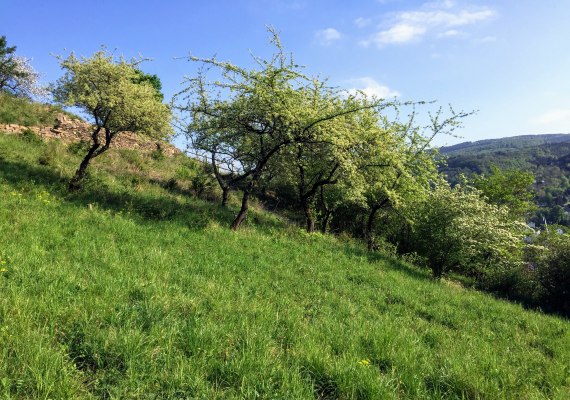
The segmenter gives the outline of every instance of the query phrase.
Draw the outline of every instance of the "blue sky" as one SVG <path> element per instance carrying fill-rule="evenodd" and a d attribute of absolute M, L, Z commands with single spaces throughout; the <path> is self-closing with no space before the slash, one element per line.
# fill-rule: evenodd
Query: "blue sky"
<path fill-rule="evenodd" d="M 179 90 L 184 75 L 193 75 L 196 66 L 179 58 L 191 54 L 203 57 L 216 56 L 243 66 L 252 65 L 249 52 L 262 56 L 270 54 L 265 25 L 274 25 L 280 33 L 284 46 L 294 54 L 297 62 L 306 66 L 308 73 L 328 77 L 333 84 L 349 89 L 360 89 L 383 96 L 398 96 L 403 100 L 438 100 L 442 105 L 452 104 L 456 109 L 480 111 L 467 119 L 458 139 L 442 136 L 436 143 L 440 145 L 462 141 L 524 134 L 570 133 L 570 0 L 452 0 L 428 1 L 379 0 L 333 1 L 316 0 L 152 1 L 76 1 L 0 0 L 2 14 L 0 35 L 6 35 L 9 45 L 16 45 L 18 54 L 33 59 L 32 64 L 42 75 L 44 82 L 55 81 L 62 73 L 53 54 L 67 55 L 71 51 L 88 56 L 104 45 L 128 57 L 140 55 L 154 59 L 141 67 L 147 72 L 160 75 L 167 99 Z"/>

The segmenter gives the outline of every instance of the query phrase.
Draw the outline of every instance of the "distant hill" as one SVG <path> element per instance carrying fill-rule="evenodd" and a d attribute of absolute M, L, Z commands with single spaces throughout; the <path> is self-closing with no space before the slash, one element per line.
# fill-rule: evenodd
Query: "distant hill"
<path fill-rule="evenodd" d="M 439 152 L 446 154 L 484 153 L 489 152 L 503 151 L 509 149 L 516 150 L 543 145 L 559 143 L 566 143 L 570 142 L 570 134 L 546 134 L 542 135 L 524 135 L 495 139 L 489 139 L 472 142 L 465 142 L 450 146 L 441 147 Z"/>
<path fill-rule="evenodd" d="M 462 143 L 455 145 L 440 148 L 440 153 L 446 157 L 446 164 L 440 168 L 451 183 L 456 183 L 461 174 L 468 176 L 487 173 L 492 165 L 505 169 L 518 169 L 532 172 L 536 178 L 535 190 L 536 194 L 536 201 L 540 208 L 536 217 L 541 220 L 544 216 L 548 222 L 566 225 L 570 225 L 570 134 L 547 134 L 543 135 L 527 135 Z"/>

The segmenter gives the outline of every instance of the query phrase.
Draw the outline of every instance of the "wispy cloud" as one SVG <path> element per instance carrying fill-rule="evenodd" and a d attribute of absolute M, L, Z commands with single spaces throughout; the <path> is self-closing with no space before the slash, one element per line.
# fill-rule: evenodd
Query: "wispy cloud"
<path fill-rule="evenodd" d="M 450 30 L 445 31 L 438 34 L 437 37 L 440 38 L 447 38 L 460 37 L 465 36 L 465 33 L 462 32 L 454 29 L 450 29 Z"/>
<path fill-rule="evenodd" d="M 373 21 L 369 18 L 360 17 L 355 20 L 354 19 L 354 24 L 359 28 L 363 28 L 369 25 Z"/>
<path fill-rule="evenodd" d="M 567 131 L 570 131 L 570 108 L 566 109 L 560 108 L 555 108 L 542 113 L 531 120 L 532 123 L 541 125 L 565 124 Z"/>
<path fill-rule="evenodd" d="M 379 83 L 374 79 L 370 77 L 363 77 L 351 79 L 345 82 L 351 86 L 347 90 L 349 94 L 357 95 L 360 92 L 364 93 L 367 96 L 374 96 L 382 99 L 396 97 L 400 96 L 399 92 Z"/>
<path fill-rule="evenodd" d="M 496 42 L 497 40 L 498 39 L 494 36 L 485 36 L 485 37 L 478 39 L 475 40 L 475 43 L 481 44 L 488 43 Z"/>
<path fill-rule="evenodd" d="M 459 28 L 489 20 L 496 15 L 496 11 L 489 7 L 460 7 L 450 0 L 426 3 L 419 9 L 399 12 L 390 19 L 381 24 L 378 31 L 373 34 L 367 39 L 360 43 L 365 46 L 374 45 L 381 47 L 394 44 L 403 44 L 421 40 L 429 34 L 439 38 L 456 37 L 463 35 Z"/>
<path fill-rule="evenodd" d="M 330 45 L 342 37 L 341 33 L 337 30 L 333 28 L 328 28 L 326 29 L 320 30 L 315 33 L 315 40 L 320 44 L 326 46 Z"/>

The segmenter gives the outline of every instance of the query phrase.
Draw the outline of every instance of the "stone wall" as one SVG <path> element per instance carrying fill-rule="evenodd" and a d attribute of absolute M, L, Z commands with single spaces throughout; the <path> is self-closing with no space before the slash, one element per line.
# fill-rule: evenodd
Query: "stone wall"
<path fill-rule="evenodd" d="M 24 130 L 29 130 L 36 134 L 45 140 L 58 139 L 64 143 L 69 144 L 83 140 L 90 142 L 93 128 L 90 124 L 76 119 L 73 119 L 64 114 L 58 114 L 54 126 L 33 126 L 29 127 L 11 124 L 0 124 L 0 132 L 4 132 L 10 134 L 21 134 Z M 122 132 L 113 139 L 111 148 L 135 149 L 145 151 L 152 151 L 161 148 L 165 155 L 171 156 L 182 152 L 168 142 L 152 140 L 136 134 L 132 132 Z M 101 140 L 104 144 L 104 137 L 101 133 Z"/>

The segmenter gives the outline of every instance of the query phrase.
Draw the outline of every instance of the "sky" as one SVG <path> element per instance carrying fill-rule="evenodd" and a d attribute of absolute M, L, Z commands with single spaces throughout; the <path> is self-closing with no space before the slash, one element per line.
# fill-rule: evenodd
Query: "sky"
<path fill-rule="evenodd" d="M 271 53 L 266 26 L 274 26 L 280 34 L 283 45 L 306 70 L 307 74 L 328 78 L 331 84 L 350 90 L 360 89 L 370 94 L 407 101 L 436 101 L 443 106 L 477 113 L 465 119 L 458 138 L 447 136 L 437 138 L 435 144 L 440 145 L 525 134 L 570 133 L 570 0 L 437 0 L 433 1 L 377 0 L 264 0 L 156 1 L 106 0 L 90 1 L 0 0 L 0 35 L 6 36 L 9 46 L 17 45 L 17 54 L 32 59 L 31 65 L 41 74 L 44 83 L 53 82 L 62 75 L 56 55 L 67 56 L 72 50 L 78 55 L 89 56 L 104 46 L 128 58 L 141 55 L 152 60 L 140 66 L 145 72 L 159 75 L 167 99 L 182 89 L 183 77 L 195 75 L 197 65 L 184 59 L 190 54 L 201 57 L 216 57 L 244 67 L 254 67 L 251 54 L 267 58 Z"/>

